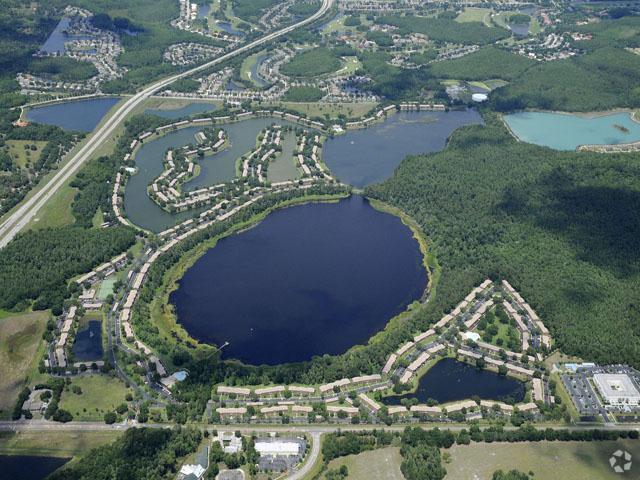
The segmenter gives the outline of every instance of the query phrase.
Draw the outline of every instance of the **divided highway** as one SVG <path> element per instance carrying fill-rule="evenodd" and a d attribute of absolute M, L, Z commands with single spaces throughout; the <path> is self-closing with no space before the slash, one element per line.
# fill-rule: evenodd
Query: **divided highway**
<path fill-rule="evenodd" d="M 36 192 L 27 200 L 0 225 L 0 249 L 5 246 L 27 225 L 36 214 L 53 196 L 79 169 L 93 154 L 96 150 L 115 130 L 138 105 L 149 97 L 177 80 L 200 72 L 275 39 L 316 20 L 326 13 L 331 7 L 335 0 L 323 0 L 321 7 L 314 15 L 237 48 L 211 61 L 186 71 L 158 81 L 145 88 L 128 99 L 88 140 L 82 147 L 41 189 Z"/>

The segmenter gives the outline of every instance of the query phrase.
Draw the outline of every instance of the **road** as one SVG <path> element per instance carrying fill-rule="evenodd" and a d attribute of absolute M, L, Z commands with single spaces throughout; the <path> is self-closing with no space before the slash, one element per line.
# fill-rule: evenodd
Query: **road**
<path fill-rule="evenodd" d="M 217 65 L 261 45 L 269 42 L 292 31 L 315 21 L 327 12 L 336 0 L 323 0 L 321 7 L 315 14 L 296 23 L 264 36 L 227 53 L 211 61 L 181 73 L 173 75 L 153 83 L 131 97 L 117 109 L 115 113 L 93 134 L 73 157 L 63 166 L 56 173 L 50 180 L 19 206 L 0 226 L 0 249 L 5 246 L 26 226 L 37 213 L 78 170 L 84 164 L 135 108 L 152 95 L 176 81 Z"/>
<path fill-rule="evenodd" d="M 428 430 L 436 428 L 458 431 L 469 428 L 469 424 L 451 423 L 430 423 L 396 424 L 390 426 L 366 424 L 353 425 L 349 424 L 327 424 L 323 425 L 311 424 L 307 425 L 233 424 L 190 424 L 194 426 L 212 430 L 231 431 L 239 431 L 245 434 L 262 431 L 272 432 L 307 433 L 312 435 L 342 431 L 357 431 L 379 429 L 383 429 L 387 431 L 403 431 L 407 425 L 419 426 Z M 122 431 L 134 427 L 163 428 L 171 428 L 177 425 L 173 423 L 153 424 L 124 423 L 108 425 L 102 422 L 86 422 L 74 421 L 66 423 L 62 423 L 40 419 L 24 420 L 14 421 L 0 421 L 0 432 L 27 432 L 66 431 L 73 432 L 88 431 Z M 596 423 L 568 425 L 542 424 L 533 425 L 539 429 L 569 430 L 574 431 L 595 429 L 600 430 L 640 430 L 640 424 L 606 424 Z M 505 425 L 503 430 L 517 430 L 518 428 L 511 425 Z"/>
<path fill-rule="evenodd" d="M 321 433 L 317 432 L 311 432 L 312 441 L 312 445 L 311 452 L 307 455 L 301 468 L 293 473 L 287 477 L 287 480 L 302 480 L 314 467 L 319 456 L 321 449 Z"/>

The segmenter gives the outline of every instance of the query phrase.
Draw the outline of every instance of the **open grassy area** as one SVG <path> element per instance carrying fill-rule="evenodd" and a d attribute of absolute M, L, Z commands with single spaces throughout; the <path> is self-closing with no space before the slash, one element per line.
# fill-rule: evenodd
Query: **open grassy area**
<path fill-rule="evenodd" d="M 362 66 L 357 57 L 344 57 L 342 61 L 342 67 L 335 74 L 342 75 L 351 75 L 355 73 Z"/>
<path fill-rule="evenodd" d="M 268 168 L 268 179 L 272 182 L 278 182 L 288 180 L 294 180 L 300 178 L 300 173 L 295 165 L 294 152 L 297 146 L 296 141 L 296 136 L 294 132 L 287 132 L 284 137 L 282 147 L 282 153 L 277 156 L 275 160 L 271 162 Z"/>
<path fill-rule="evenodd" d="M 73 379 L 71 385 L 78 385 L 82 390 L 82 394 L 78 395 L 69 389 L 64 391 L 61 398 L 60 407 L 72 413 L 74 420 L 89 421 L 99 421 L 103 420 L 104 414 L 115 409 L 114 408 L 125 401 L 125 396 L 128 390 L 119 378 L 103 375 L 89 375 Z"/>
<path fill-rule="evenodd" d="M 456 17 L 456 21 L 461 23 L 470 22 L 481 22 L 488 26 L 492 26 L 491 21 L 491 14 L 493 13 L 493 9 L 472 7 L 467 7 Z"/>
<path fill-rule="evenodd" d="M 349 480 L 367 480 L 374 479 L 397 480 L 405 479 L 400 470 L 400 464 L 402 460 L 399 447 L 388 447 L 364 452 L 357 455 L 351 455 L 332 460 L 327 467 L 331 470 L 339 468 L 343 465 L 347 466 Z"/>
<path fill-rule="evenodd" d="M 66 183 L 38 212 L 28 224 L 27 229 L 39 229 L 60 227 L 73 224 L 75 221 L 71 206 L 78 189 L 72 187 Z"/>
<path fill-rule="evenodd" d="M 48 311 L 40 311 L 31 313 L 10 315 L 0 319 L 0 418 L 6 417 L 10 412 L 20 391 L 30 377 L 37 374 L 37 365 L 44 347 L 42 337 L 48 316 Z"/>
<path fill-rule="evenodd" d="M 350 103 L 325 104 L 314 102 L 310 103 L 304 102 L 276 102 L 278 103 L 268 104 L 268 106 L 282 107 L 305 114 L 310 117 L 324 117 L 325 114 L 329 115 L 329 118 L 337 118 L 339 114 L 343 114 L 350 118 L 357 118 L 363 116 L 377 105 L 373 102 L 366 102 L 354 104 Z"/>
<path fill-rule="evenodd" d="M 311 78 L 335 72 L 341 68 L 341 62 L 339 57 L 332 50 L 322 47 L 317 47 L 298 53 L 288 62 L 283 65 L 280 70 L 282 74 L 288 76 L 296 78 Z"/>
<path fill-rule="evenodd" d="M 26 169 L 30 166 L 36 163 L 40 156 L 42 148 L 48 143 L 44 141 L 8 140 L 6 143 L 9 154 L 14 162 L 21 168 Z M 24 146 L 30 146 L 27 148 Z"/>
<path fill-rule="evenodd" d="M 448 472 L 445 480 L 490 479 L 495 470 L 500 469 L 507 471 L 515 468 L 524 472 L 533 471 L 535 480 L 566 480 L 638 478 L 639 466 L 634 464 L 631 471 L 624 475 L 617 474 L 610 468 L 609 459 L 612 453 L 620 448 L 627 451 L 637 458 L 640 454 L 640 442 L 628 440 L 622 441 L 590 442 L 548 442 L 511 444 L 507 443 L 482 443 L 465 446 L 456 445 L 447 451 L 451 454 L 451 463 L 444 465 Z"/>
<path fill-rule="evenodd" d="M 60 457 L 67 457 L 81 455 L 96 447 L 112 442 L 123 433 L 115 431 L 92 431 L 80 432 L 53 431 L 49 432 L 0 432 L 0 454 L 7 455 L 34 455 Z"/>

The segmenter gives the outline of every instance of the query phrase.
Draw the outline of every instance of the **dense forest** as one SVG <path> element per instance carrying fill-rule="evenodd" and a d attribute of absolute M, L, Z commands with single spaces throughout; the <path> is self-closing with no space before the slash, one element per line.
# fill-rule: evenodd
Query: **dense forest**
<path fill-rule="evenodd" d="M 89 230 L 72 226 L 57 229 L 31 230 L 20 235 L 0 251 L 0 308 L 22 310 L 29 306 L 30 301 L 34 300 L 34 309 L 53 308 L 54 312 L 60 312 L 63 301 L 69 294 L 67 290 L 67 281 L 72 277 L 89 271 L 101 263 L 126 250 L 135 240 L 135 233 L 133 229 L 121 227 Z"/>
<path fill-rule="evenodd" d="M 448 42 L 456 44 L 481 45 L 491 44 L 499 40 L 510 36 L 510 31 L 503 29 L 486 27 L 482 22 L 471 22 L 461 23 L 454 20 L 456 15 L 452 12 L 445 12 L 436 17 L 423 17 L 410 15 L 404 16 L 389 15 L 376 18 L 375 22 L 379 24 L 386 24 L 398 27 L 401 34 L 418 33 L 426 35 L 435 42 Z"/>
<path fill-rule="evenodd" d="M 49 476 L 47 480 L 110 480 L 116 478 L 122 479 L 155 480 L 175 478 L 183 457 L 195 451 L 201 441 L 202 433 L 197 429 L 186 428 L 166 429 L 132 428 L 125 431 L 122 437 L 108 445 L 92 449 L 79 462 L 74 462 Z"/>
<path fill-rule="evenodd" d="M 563 352 L 603 363 L 626 362 L 640 367 L 640 306 L 637 295 L 637 286 L 640 279 L 640 168 L 637 154 L 604 155 L 589 153 L 560 152 L 516 141 L 509 134 L 496 116 L 489 114 L 485 126 L 467 127 L 456 132 L 445 150 L 434 154 L 407 158 L 388 182 L 367 188 L 367 194 L 399 207 L 418 221 L 431 241 L 431 247 L 443 269 L 436 295 L 426 309 L 425 318 L 433 321 L 484 277 L 507 278 L 537 310 Z"/>
<path fill-rule="evenodd" d="M 496 91 L 493 97 L 494 105 L 498 110 L 506 111 L 530 108 L 570 111 L 590 111 L 605 110 L 620 107 L 640 107 L 640 56 L 622 49 L 612 48 L 602 48 L 587 54 L 563 60 L 539 63 L 514 79 L 510 84 Z"/>
<path fill-rule="evenodd" d="M 485 80 L 499 78 L 505 80 L 511 80 L 520 76 L 528 69 L 537 64 L 536 61 L 520 55 L 514 54 L 502 49 L 492 46 L 487 46 L 475 52 L 456 59 L 434 63 L 429 68 L 429 72 L 435 77 L 444 79 L 475 80 Z"/>

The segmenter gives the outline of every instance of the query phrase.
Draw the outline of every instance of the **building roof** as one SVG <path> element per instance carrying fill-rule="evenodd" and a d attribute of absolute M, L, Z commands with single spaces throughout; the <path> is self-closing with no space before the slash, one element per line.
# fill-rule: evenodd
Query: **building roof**
<path fill-rule="evenodd" d="M 593 375 L 594 380 L 601 394 L 607 399 L 618 398 L 623 397 L 640 399 L 640 394 L 627 374 L 613 374 L 599 373 Z"/>
<path fill-rule="evenodd" d="M 261 441 L 259 440 L 255 442 L 255 450 L 262 455 L 298 455 L 300 452 L 301 443 L 294 441 Z"/>

